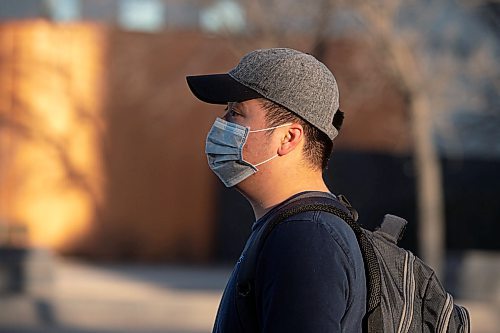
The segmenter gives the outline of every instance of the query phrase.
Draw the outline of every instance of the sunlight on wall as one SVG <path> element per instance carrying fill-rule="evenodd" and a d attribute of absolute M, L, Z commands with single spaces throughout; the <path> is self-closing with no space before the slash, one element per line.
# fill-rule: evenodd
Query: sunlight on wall
<path fill-rule="evenodd" d="M 57 24 L 41 21 L 0 24 L 0 167 L 0 244 L 3 226 L 26 225 L 31 243 L 36 246 L 45 246 L 65 254 L 76 254 L 94 258 L 144 260 L 189 260 L 201 262 L 209 259 L 213 248 L 215 212 L 214 176 L 206 166 L 206 157 L 203 151 L 206 133 L 215 116 L 209 112 L 200 112 L 185 84 L 185 64 L 203 64 L 228 55 L 228 50 L 218 48 L 219 57 L 196 57 L 201 53 L 192 50 L 204 45 L 201 38 L 187 32 L 183 38 L 176 34 L 139 34 L 83 23 Z M 175 43 L 175 52 L 172 56 L 172 47 Z"/>
<path fill-rule="evenodd" d="M 2 54 L 10 71 L 0 71 L 0 85 L 11 85 L 5 90 L 10 92 L 10 104 L 0 131 L 11 140 L 4 140 L 0 148 L 0 158 L 10 163 L 2 167 L 8 175 L 5 185 L 0 188 L 5 207 L 2 212 L 6 219 L 26 224 L 32 245 L 60 249 L 73 239 L 79 237 L 87 228 L 94 215 L 94 208 L 101 198 L 100 160 L 96 153 L 103 125 L 98 121 L 102 91 L 99 75 L 102 62 L 102 41 L 99 29 L 91 26 L 81 25 L 53 25 L 40 21 L 4 25 L 0 27 L 0 35 L 11 37 L 0 39 Z"/>

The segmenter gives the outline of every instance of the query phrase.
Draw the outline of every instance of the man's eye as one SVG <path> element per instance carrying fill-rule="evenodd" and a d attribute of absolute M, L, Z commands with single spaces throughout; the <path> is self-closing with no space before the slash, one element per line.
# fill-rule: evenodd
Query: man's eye
<path fill-rule="evenodd" d="M 226 112 L 225 115 L 231 117 L 239 116 L 240 114 L 232 108 L 226 108 Z"/>

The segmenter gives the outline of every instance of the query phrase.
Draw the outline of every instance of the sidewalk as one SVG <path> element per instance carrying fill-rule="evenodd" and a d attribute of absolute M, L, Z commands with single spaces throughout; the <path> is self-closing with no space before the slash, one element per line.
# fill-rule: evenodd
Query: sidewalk
<path fill-rule="evenodd" d="M 31 332 L 80 333 L 149 332 L 195 333 L 210 332 L 224 285 L 230 273 L 229 269 L 211 269 L 145 265 L 93 265 L 60 259 L 55 259 L 54 286 L 46 296 L 34 295 L 22 295 L 0 296 L 0 333 Z"/>
<path fill-rule="evenodd" d="M 119 333 L 195 333 L 210 332 L 224 285 L 230 273 L 230 268 L 186 267 L 143 265 L 98 265 L 60 259 L 55 259 L 54 283 L 51 289 L 40 295 L 20 295 L 0 296 L 0 333 Z M 500 304 L 487 303 L 476 300 L 456 300 L 461 304 L 467 306 L 471 312 L 473 333 L 490 333 L 499 332 L 500 322 Z"/>

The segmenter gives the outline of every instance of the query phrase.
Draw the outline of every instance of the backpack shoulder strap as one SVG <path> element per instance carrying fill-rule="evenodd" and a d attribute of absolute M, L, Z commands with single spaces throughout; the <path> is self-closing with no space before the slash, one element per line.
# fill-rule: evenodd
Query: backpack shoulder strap
<path fill-rule="evenodd" d="M 351 228 L 355 234 L 363 256 L 367 280 L 368 296 L 367 311 L 370 312 L 380 303 L 380 271 L 375 253 L 373 247 L 369 241 L 360 225 L 356 223 L 351 214 L 349 208 L 345 206 L 331 195 L 318 192 L 314 192 L 309 195 L 298 197 L 279 209 L 274 215 L 275 216 L 263 226 L 254 237 L 253 241 L 248 243 L 244 251 L 244 256 L 241 260 L 236 279 L 237 283 L 237 305 L 239 314 L 245 330 L 249 332 L 258 331 L 258 320 L 255 297 L 255 276 L 258 257 L 265 241 L 275 227 L 288 218 L 299 213 L 309 211 L 324 211 L 332 214 L 344 220 Z"/>

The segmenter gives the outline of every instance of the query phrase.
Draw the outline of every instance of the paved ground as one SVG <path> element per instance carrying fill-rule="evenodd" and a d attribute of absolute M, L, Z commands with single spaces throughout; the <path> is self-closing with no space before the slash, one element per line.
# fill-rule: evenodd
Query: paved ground
<path fill-rule="evenodd" d="M 60 259 L 55 259 L 53 286 L 29 295 L 0 295 L 0 333 L 38 333 L 43 332 L 66 333 L 157 333 L 193 333 L 210 332 L 222 290 L 229 275 L 229 268 L 117 265 L 93 265 Z M 488 303 L 478 300 L 472 300 L 460 302 L 469 307 L 473 322 L 472 333 L 487 333 L 500 332 L 500 304 Z"/>
<path fill-rule="evenodd" d="M 209 332 L 211 328 L 222 290 L 230 272 L 228 268 L 216 269 L 212 268 L 208 269 L 191 267 L 151 266 L 122 265 L 118 266 L 99 266 L 58 259 L 55 266 L 52 291 L 37 292 L 30 295 L 5 295 L 0 298 L 0 332 L 10 333 L 21 332 L 76 332 L 80 333 L 100 332 L 104 333 L 123 332 L 171 332 L 188 333 Z"/>

